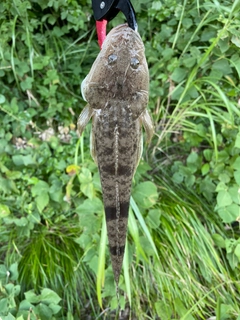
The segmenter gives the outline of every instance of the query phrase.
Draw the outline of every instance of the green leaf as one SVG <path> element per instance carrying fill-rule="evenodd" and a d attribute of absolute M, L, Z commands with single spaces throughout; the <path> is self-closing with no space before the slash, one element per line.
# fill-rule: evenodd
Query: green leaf
<path fill-rule="evenodd" d="M 94 195 L 95 195 L 93 182 L 92 175 L 90 170 L 86 168 L 82 168 L 82 170 L 80 174 L 79 173 L 80 189 L 83 193 L 83 194 L 87 196 L 88 198 L 93 199 Z"/>
<path fill-rule="evenodd" d="M 219 216 L 221 217 L 224 223 L 231 223 L 238 220 L 240 217 L 240 207 L 236 204 L 232 204 L 232 205 L 224 207 L 225 208 L 220 208 L 218 211 Z"/>
<path fill-rule="evenodd" d="M 238 37 L 234 35 L 233 37 L 232 35 L 231 41 L 232 43 L 236 45 L 236 46 L 240 48 L 240 37 Z"/>
<path fill-rule="evenodd" d="M 98 198 L 93 198 L 92 200 L 88 199 L 85 200 L 81 205 L 76 208 L 76 212 L 81 215 L 84 214 L 96 213 L 101 214 L 103 211 L 103 205 L 102 201 Z"/>
<path fill-rule="evenodd" d="M 6 314 L 8 311 L 8 298 L 2 298 L 0 301 L 0 316 L 2 316 L 6 315 Z"/>
<path fill-rule="evenodd" d="M 19 179 L 22 177 L 22 173 L 19 171 L 9 171 L 9 169 L 6 173 L 7 178 L 12 180 Z"/>
<path fill-rule="evenodd" d="M 4 97 L 1 93 L 0 96 L 0 104 L 3 104 L 5 101 L 5 95 Z"/>
<path fill-rule="evenodd" d="M 18 278 L 18 274 L 19 276 L 18 271 L 18 265 L 19 264 L 15 263 L 11 265 L 9 269 L 10 273 L 10 278 L 12 281 L 16 281 Z"/>
<path fill-rule="evenodd" d="M 234 147 L 240 148 L 240 132 L 237 133 L 239 134 L 237 134 L 235 142 Z"/>
<path fill-rule="evenodd" d="M 3 204 L 0 204 L 0 218 L 3 218 L 9 215 L 10 215 L 10 211 L 9 207 Z"/>
<path fill-rule="evenodd" d="M 233 187 L 229 188 L 229 190 L 228 191 L 231 196 L 232 199 L 234 203 L 238 204 L 239 206 L 240 204 L 240 187 L 239 187 L 235 185 Z"/>
<path fill-rule="evenodd" d="M 178 83 L 182 81 L 184 79 L 185 79 L 186 76 L 188 72 L 188 69 L 183 68 L 179 67 L 177 69 L 176 67 L 171 76 L 171 78 L 172 80 Z"/>
<path fill-rule="evenodd" d="M 91 242 L 92 238 L 88 235 L 90 234 L 82 233 L 83 234 L 74 241 L 79 244 L 81 248 L 85 250 L 86 251 L 90 244 L 90 246 L 92 245 Z"/>
<path fill-rule="evenodd" d="M 234 171 L 234 177 L 236 182 L 240 187 L 240 170 L 236 170 L 238 171 Z"/>
<path fill-rule="evenodd" d="M 5 280 L 7 276 L 7 271 L 8 271 L 6 267 L 4 266 L 6 265 L 1 264 L 0 267 L 0 281 L 1 279 Z"/>
<path fill-rule="evenodd" d="M 48 70 L 47 72 L 47 76 L 44 80 L 44 85 L 50 84 L 51 83 L 55 84 L 59 82 L 59 78 L 57 72 L 57 70 L 53 69 L 52 70 Z"/>
<path fill-rule="evenodd" d="M 201 171 L 201 172 L 203 176 L 207 174 L 208 173 L 210 169 L 210 165 L 207 163 L 206 163 L 202 166 Z"/>
<path fill-rule="evenodd" d="M 237 170 L 240 169 L 240 158 L 239 155 L 233 164 L 232 167 Z"/>
<path fill-rule="evenodd" d="M 154 305 L 158 316 L 159 316 L 161 320 L 167 320 L 171 319 L 171 314 L 172 316 L 173 310 L 171 308 L 166 302 L 162 301 L 159 301 L 154 304 L 156 305 Z"/>
<path fill-rule="evenodd" d="M 26 79 L 21 82 L 20 85 L 23 91 L 29 90 L 32 89 L 32 84 L 34 80 L 34 79 L 30 77 L 26 77 Z"/>
<path fill-rule="evenodd" d="M 6 290 L 6 292 L 8 295 L 8 296 L 12 294 L 14 288 L 14 284 L 13 283 L 9 283 L 4 286 Z"/>
<path fill-rule="evenodd" d="M 24 320 L 24 318 L 20 319 L 21 318 L 16 318 L 10 313 L 9 312 L 7 316 L 2 316 L 1 319 L 4 320 L 17 320 L 15 319 L 20 320 Z"/>
<path fill-rule="evenodd" d="M 48 193 L 44 192 L 43 192 L 37 196 L 35 200 L 37 205 L 37 207 L 40 213 L 41 213 L 48 204 L 49 202 L 49 197 Z"/>
<path fill-rule="evenodd" d="M 217 60 L 212 66 L 213 71 L 214 69 L 218 70 L 224 74 L 225 75 L 229 74 L 230 72 L 231 74 L 231 68 L 227 60 L 225 59 L 220 59 L 222 60 Z"/>
<path fill-rule="evenodd" d="M 14 155 L 12 158 L 13 161 L 16 166 L 24 166 L 22 165 L 26 166 L 35 165 L 36 163 L 36 162 L 31 155 L 25 155 L 27 156 L 21 155 Z"/>
<path fill-rule="evenodd" d="M 219 46 L 222 53 L 226 52 L 229 48 L 229 39 L 228 37 L 224 39 L 220 39 L 218 43 Z"/>
<path fill-rule="evenodd" d="M 180 320 L 194 320 L 193 316 L 191 315 L 190 311 L 187 310 L 184 305 L 180 298 L 176 298 L 174 302 L 174 304 L 178 314 L 181 316 Z"/>
<path fill-rule="evenodd" d="M 178 184 L 182 183 L 184 179 L 184 175 L 183 174 L 179 172 L 175 172 L 172 177 L 173 182 L 177 184 Z"/>
<path fill-rule="evenodd" d="M 46 288 L 45 288 L 41 291 L 41 295 L 39 297 L 41 301 L 47 304 L 58 304 L 61 300 L 61 299 L 58 295 L 57 293 L 50 289 Z"/>
<path fill-rule="evenodd" d="M 86 168 L 83 167 L 80 174 L 79 173 L 79 177 L 80 183 L 87 183 L 92 182 L 92 175 L 90 170 Z"/>
<path fill-rule="evenodd" d="M 146 218 L 146 220 L 148 223 L 149 227 L 153 229 L 157 229 L 159 227 L 160 223 L 161 211 L 158 209 L 152 209 L 151 211 L 150 209 Z"/>
<path fill-rule="evenodd" d="M 226 246 L 224 238 L 218 234 L 213 234 L 212 237 L 214 241 L 215 244 L 220 248 L 225 248 Z"/>
<path fill-rule="evenodd" d="M 149 208 L 153 206 L 157 201 L 158 197 L 157 189 L 156 185 L 152 182 L 148 181 L 144 182 L 143 182 L 136 186 L 133 191 L 133 196 L 134 200 L 138 203 L 138 205 L 144 208 Z"/>
<path fill-rule="evenodd" d="M 38 196 L 42 194 L 42 193 L 46 194 L 49 190 L 49 186 L 48 183 L 42 180 L 40 180 L 32 187 L 31 191 L 33 196 Z"/>
<path fill-rule="evenodd" d="M 28 309 L 33 308 L 33 306 L 29 301 L 25 300 L 21 301 L 19 306 L 19 310 L 30 310 Z M 29 294 L 29 298 L 32 299 L 33 297 L 33 295 L 28 293 L 30 293 L 30 291 L 29 291 L 25 293 L 24 294 L 26 299 L 26 294 Z M 32 291 L 31 291 L 32 293 L 34 292 Z M 34 295 L 36 296 L 35 293 Z"/>
<path fill-rule="evenodd" d="M 203 152 L 204 156 L 207 161 L 211 161 L 213 153 L 213 151 L 209 149 L 205 149 Z"/>
<path fill-rule="evenodd" d="M 56 303 L 52 303 L 47 306 L 51 309 L 53 314 L 57 314 L 62 308 L 61 306 L 54 304 Z"/>
<path fill-rule="evenodd" d="M 46 66 L 48 65 L 50 58 L 51 57 L 45 56 L 35 56 L 33 60 L 33 64 L 34 70 L 41 70 Z"/>
<path fill-rule="evenodd" d="M 33 290 L 29 290 L 31 291 L 28 291 L 24 293 L 25 297 L 25 298 L 27 301 L 24 305 L 23 307 L 22 305 L 22 308 L 23 310 L 25 305 L 28 306 L 28 303 L 32 303 L 35 304 L 40 302 L 40 300 L 39 296 L 36 295 Z"/>
<path fill-rule="evenodd" d="M 240 244 L 238 244 L 235 249 L 234 252 L 234 253 L 238 258 L 240 263 Z"/>
<path fill-rule="evenodd" d="M 219 191 L 219 192 L 217 196 L 217 202 L 218 208 L 224 207 L 228 206 L 232 204 L 232 200 L 231 196 L 228 191 L 224 190 L 223 190 Z"/>
<path fill-rule="evenodd" d="M 24 217 L 19 218 L 21 219 L 16 218 L 12 220 L 14 224 L 20 227 L 24 227 L 27 226 L 28 222 L 28 220 Z"/>
<path fill-rule="evenodd" d="M 192 187 L 195 182 L 196 179 L 194 175 L 189 175 L 185 177 L 185 182 L 187 187 L 190 188 Z"/>
<path fill-rule="evenodd" d="M 231 319 L 231 320 L 233 319 L 233 315 L 235 312 L 235 311 L 232 305 L 222 304 L 221 305 L 221 319 L 226 320 Z"/>
<path fill-rule="evenodd" d="M 84 201 L 84 203 L 77 208 L 76 211 L 77 212 L 79 216 L 80 224 L 86 234 L 88 234 L 91 238 L 97 231 L 98 233 L 101 223 L 101 217 L 100 213 L 103 213 L 103 205 L 100 199 L 96 198 L 92 200 L 88 199 Z"/>
<path fill-rule="evenodd" d="M 51 308 L 50 308 L 46 305 L 42 303 L 40 303 L 35 309 L 36 310 L 35 312 L 39 315 L 41 320 L 51 320 L 53 315 Z"/>

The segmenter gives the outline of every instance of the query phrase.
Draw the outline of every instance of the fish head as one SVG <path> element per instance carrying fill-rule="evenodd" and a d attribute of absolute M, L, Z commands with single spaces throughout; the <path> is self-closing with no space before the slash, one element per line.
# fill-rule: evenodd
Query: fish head
<path fill-rule="evenodd" d="M 123 100 L 134 107 L 134 104 L 138 104 L 140 114 L 146 106 L 148 100 L 149 80 L 149 76 L 147 62 L 146 62 L 144 45 L 140 36 L 138 33 L 124 24 L 116 27 L 111 30 L 104 41 L 102 49 L 95 60 L 89 73 L 85 79 L 82 87 L 82 91 L 86 101 L 90 104 L 93 109 L 99 109 L 108 104 L 113 100 Z"/>

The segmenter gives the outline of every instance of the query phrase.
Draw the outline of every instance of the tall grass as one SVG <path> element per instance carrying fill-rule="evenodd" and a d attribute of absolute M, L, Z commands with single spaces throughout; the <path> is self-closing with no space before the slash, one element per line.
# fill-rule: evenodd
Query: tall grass
<path fill-rule="evenodd" d="M 55 103 L 56 109 L 51 116 L 56 124 L 68 125 L 76 122 L 83 104 L 80 95 L 80 83 L 89 69 L 98 51 L 93 28 L 89 31 L 69 32 L 60 37 L 53 33 L 54 26 L 41 22 L 38 30 L 47 39 L 42 46 L 32 35 L 28 20 L 22 29 L 21 11 L 13 17 L 9 31 L 10 40 L 3 44 L 10 49 L 7 74 L 3 88 L 7 100 L 11 101 L 13 91 L 19 101 L 19 110 L 12 114 L 4 104 L 0 106 L 3 118 L 1 136 L 8 147 L 1 151 L 0 169 L 2 182 L 9 171 L 21 172 L 21 178 L 14 178 L 17 188 L 10 186 L 8 191 L 1 191 L 1 202 L 8 205 L 10 209 L 9 215 L 13 220 L 1 219 L 0 232 L 0 255 L 1 263 L 19 262 L 19 283 L 21 287 L 20 301 L 28 289 L 38 292 L 46 286 L 57 292 L 62 299 L 62 310 L 59 319 L 96 319 L 176 319 L 186 320 L 199 319 L 237 319 L 240 313 L 240 299 L 238 294 L 240 287 L 239 264 L 234 270 L 230 265 L 225 248 L 220 248 L 214 241 L 215 234 L 225 239 L 238 238 L 238 234 L 233 232 L 231 226 L 223 224 L 216 212 L 214 194 L 212 202 L 206 199 L 195 187 L 187 188 L 185 184 L 173 183 L 171 168 L 175 161 L 185 161 L 193 149 L 200 154 L 206 148 L 214 151 L 212 165 L 217 164 L 218 158 L 225 145 L 218 141 L 224 126 L 239 129 L 239 59 L 233 55 L 232 38 L 238 27 L 239 1 L 220 3 L 216 1 L 202 3 L 198 1 L 177 3 L 172 0 L 164 4 L 167 14 L 153 9 L 159 2 L 145 1 L 138 3 L 142 11 L 139 21 L 152 28 L 144 33 L 154 92 L 150 92 L 150 99 L 156 130 L 152 145 L 144 150 L 144 155 L 152 166 L 150 173 L 140 169 L 135 183 L 150 179 L 157 187 L 158 199 L 153 208 L 143 209 L 133 196 L 131 200 L 126 251 L 119 285 L 120 305 L 124 312 L 120 316 L 107 243 L 106 227 L 103 212 L 98 205 L 101 200 L 99 177 L 96 173 L 96 168 L 89 158 L 88 137 L 89 129 L 77 143 L 76 132 L 72 130 L 72 139 L 68 145 L 58 141 L 56 136 L 43 147 L 47 150 L 38 151 L 44 141 L 37 140 L 32 149 L 16 150 L 11 140 L 17 130 L 15 122 L 22 123 L 22 117 L 30 107 L 34 126 L 27 125 L 31 119 L 25 120 L 26 138 L 35 141 L 36 130 L 41 131 L 45 129 L 46 106 L 50 107 Z M 38 179 L 46 181 L 52 188 L 52 181 L 61 182 L 59 188 L 63 190 L 61 200 L 49 202 L 49 207 L 39 213 L 30 189 Z M 17 68 L 17 59 L 29 62 L 30 69 L 24 76 L 35 78 L 30 92 L 42 103 L 34 107 L 25 103 L 27 95 L 20 85 L 23 80 Z M 45 159 L 46 171 L 41 163 L 26 165 L 15 165 L 11 156 L 26 156 L 28 151 L 33 153 L 34 159 Z M 29 213 L 38 213 L 39 219 L 26 233 L 17 224 L 21 216 L 28 217 Z M 211 73 L 212 64 L 225 59 L 231 68 L 231 72 L 217 76 Z M 59 19 L 59 25 L 64 24 L 71 30 L 72 22 L 60 18 L 62 11 L 53 9 L 52 5 L 41 10 L 41 15 L 54 13 Z M 187 24 L 195 19 L 192 13 L 197 14 L 198 24 L 188 28 L 192 33 L 183 48 L 179 47 Z M 66 167 L 72 164 L 88 170 L 88 176 L 82 177 L 77 171 L 73 177 L 66 174 Z M 184 135 L 198 135 L 199 124 L 206 129 L 202 135 L 199 143 L 187 145 Z M 188 68 L 184 64 L 184 59 L 189 56 L 191 47 L 197 47 L 199 53 L 193 66 Z M 184 78 L 175 82 L 171 78 L 174 70 L 180 66 L 188 69 Z M 79 213 L 78 208 L 88 201 L 89 208 L 96 199 L 99 201 L 94 212 Z M 219 52 L 219 47 L 225 37 L 229 37 L 229 53 Z M 34 59 L 46 55 L 49 59 L 49 64 L 36 67 Z M 215 35 L 207 41 L 197 40 L 209 28 Z M 164 63 L 160 52 L 171 49 L 172 57 Z M 60 79 L 48 79 L 48 70 L 55 70 Z M 159 31 L 163 36 L 166 31 L 172 30 L 168 38 L 162 41 L 158 37 Z M 38 90 L 41 86 L 49 88 L 49 96 L 45 96 Z M 90 197 L 83 193 L 83 183 L 93 192 Z M 21 193 L 20 183 L 26 187 L 25 198 Z M 25 48 L 19 40 L 20 33 L 26 41 Z M 0 48 L 2 58 L 7 49 Z M 69 2 L 68 7 L 75 6 L 74 2 Z M 5 128 L 11 134 L 5 137 Z M 55 95 L 50 92 L 53 87 L 56 91 Z M 21 202 L 21 210 L 15 205 Z M 68 15 L 71 11 L 63 8 Z M 45 86 L 44 79 L 50 80 Z M 59 107 L 60 101 L 65 107 Z"/>

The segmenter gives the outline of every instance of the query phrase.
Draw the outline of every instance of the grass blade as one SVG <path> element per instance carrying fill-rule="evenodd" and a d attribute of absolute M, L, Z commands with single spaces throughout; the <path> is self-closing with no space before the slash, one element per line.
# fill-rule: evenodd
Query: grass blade
<path fill-rule="evenodd" d="M 101 289 L 104 283 L 105 273 L 105 256 L 106 250 L 107 234 L 106 223 L 105 219 L 105 215 L 103 214 L 102 224 L 101 235 L 100 243 L 99 248 L 98 270 L 97 275 L 97 296 L 98 302 L 101 308 L 102 308 L 102 304 Z"/>
<path fill-rule="evenodd" d="M 134 197 L 131 197 L 130 202 L 132 208 L 143 230 L 154 251 L 158 260 L 159 260 L 159 258 L 157 250 L 150 233 L 148 228 L 146 224 L 138 207 L 136 203 L 133 198 Z"/>

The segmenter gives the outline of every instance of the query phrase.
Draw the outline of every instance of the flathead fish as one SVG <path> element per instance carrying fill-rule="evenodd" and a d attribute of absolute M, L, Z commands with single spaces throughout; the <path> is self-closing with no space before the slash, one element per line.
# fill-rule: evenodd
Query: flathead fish
<path fill-rule="evenodd" d="M 88 103 L 80 115 L 78 121 L 78 129 L 80 136 L 88 122 L 92 117 L 91 148 L 91 154 L 99 168 L 106 219 L 110 253 L 115 280 L 118 285 L 122 265 L 125 247 L 132 179 L 142 153 L 142 125 L 146 132 L 148 142 L 154 133 L 151 118 L 146 108 L 148 103 L 149 85 L 149 77 L 148 68 L 144 52 L 144 46 L 139 34 L 125 24 L 116 27 L 111 30 L 104 41 L 103 46 L 82 86 L 82 92 L 85 99 Z"/>

